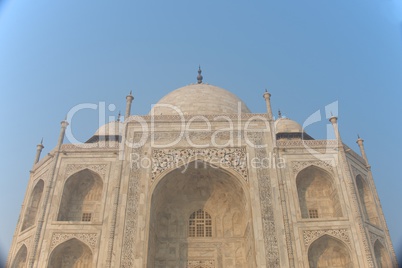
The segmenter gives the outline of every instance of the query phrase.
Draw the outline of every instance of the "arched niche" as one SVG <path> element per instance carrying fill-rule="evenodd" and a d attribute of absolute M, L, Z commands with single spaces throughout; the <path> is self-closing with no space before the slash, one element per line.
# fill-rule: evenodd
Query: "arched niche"
<path fill-rule="evenodd" d="M 353 264 L 348 247 L 344 243 L 339 240 L 328 235 L 324 235 L 319 238 L 313 242 L 310 246 L 308 250 L 308 259 L 310 268 L 329 268 L 327 267 L 336 268 L 352 268 Z"/>
<path fill-rule="evenodd" d="M 103 182 L 100 176 L 96 173 L 88 169 L 84 169 L 69 177 L 66 181 L 64 187 L 57 220 L 60 221 L 85 221 L 90 222 L 100 220 L 101 198 L 102 198 Z"/>
<path fill-rule="evenodd" d="M 24 245 L 22 245 L 18 251 L 18 252 L 15 257 L 10 268 L 21 268 L 26 267 L 27 255 L 27 247 Z"/>
<path fill-rule="evenodd" d="M 362 209 L 363 216 L 366 220 L 375 225 L 379 225 L 379 221 L 376 208 L 375 205 L 374 199 L 371 191 L 367 183 L 361 175 L 357 175 L 356 178 L 356 186 Z"/>
<path fill-rule="evenodd" d="M 93 258 L 91 249 L 85 244 L 76 238 L 71 239 L 62 243 L 55 248 L 52 252 L 49 259 L 48 268 L 91 268 L 93 263 Z"/>
<path fill-rule="evenodd" d="M 255 267 L 254 239 L 250 204 L 239 178 L 223 169 L 214 167 L 203 161 L 197 160 L 190 163 L 184 168 L 178 168 L 166 174 L 157 184 L 152 193 L 150 209 L 147 267 L 195 267 L 200 263 L 208 263 L 214 267 Z"/>
<path fill-rule="evenodd" d="M 315 166 L 309 166 L 299 172 L 296 178 L 296 183 L 300 208 L 302 218 L 331 218 L 342 217 L 342 209 L 339 200 L 338 192 L 332 176 L 326 171 Z"/>
<path fill-rule="evenodd" d="M 44 182 L 43 180 L 39 180 L 36 184 L 29 198 L 29 200 L 25 211 L 24 218 L 21 230 L 22 231 L 34 225 L 35 223 L 37 212 L 38 212 L 41 199 L 44 187 Z"/>
<path fill-rule="evenodd" d="M 374 244 L 374 249 L 375 259 L 377 264 L 377 268 L 383 268 L 392 267 L 391 261 L 390 260 L 389 253 L 380 241 L 379 242 L 378 238 Z"/>

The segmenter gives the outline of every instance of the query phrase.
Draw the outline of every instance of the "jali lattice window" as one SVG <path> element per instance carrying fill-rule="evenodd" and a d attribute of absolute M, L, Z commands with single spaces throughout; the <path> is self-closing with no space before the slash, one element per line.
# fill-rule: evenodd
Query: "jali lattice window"
<path fill-rule="evenodd" d="M 189 237 L 212 237 L 212 220 L 210 215 L 206 212 L 201 209 L 199 209 L 199 210 L 191 214 L 190 218 L 189 219 Z"/>
<path fill-rule="evenodd" d="M 315 209 L 309 209 L 309 218 L 318 218 L 318 211 Z"/>
<path fill-rule="evenodd" d="M 83 213 L 82 216 L 82 221 L 89 222 L 90 222 L 92 217 L 92 213 Z"/>

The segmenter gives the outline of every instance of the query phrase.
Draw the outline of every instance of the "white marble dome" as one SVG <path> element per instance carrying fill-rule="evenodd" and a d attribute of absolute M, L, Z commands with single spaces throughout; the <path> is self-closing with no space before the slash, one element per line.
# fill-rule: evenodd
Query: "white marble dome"
<path fill-rule="evenodd" d="M 250 111 L 244 102 L 232 93 L 222 88 L 207 84 L 202 83 L 200 84 L 191 84 L 175 90 L 165 96 L 151 109 L 150 114 L 159 115 L 177 115 L 179 114 L 190 115 L 219 114 L 230 114 L 237 113 L 240 105 L 240 113 L 250 113 Z"/>
<path fill-rule="evenodd" d="M 275 122 L 275 132 L 278 133 L 302 133 L 303 131 L 303 129 L 301 125 L 294 121 L 288 118 L 278 118 Z"/>

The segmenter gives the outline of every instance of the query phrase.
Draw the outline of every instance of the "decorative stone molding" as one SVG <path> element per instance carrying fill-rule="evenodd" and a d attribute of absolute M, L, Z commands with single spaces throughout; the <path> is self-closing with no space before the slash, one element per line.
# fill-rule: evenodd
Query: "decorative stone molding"
<path fill-rule="evenodd" d="M 333 172 L 333 162 L 330 160 L 326 160 L 328 161 L 292 161 L 292 172 L 295 174 L 307 167 L 312 165 L 317 166 L 329 171 Z"/>
<path fill-rule="evenodd" d="M 160 174 L 167 170 L 177 168 L 182 164 L 186 164 L 186 161 L 192 158 L 196 159 L 200 157 L 207 162 L 214 163 L 222 167 L 227 167 L 236 171 L 248 182 L 247 159 L 246 148 L 242 147 L 240 148 L 208 148 L 202 149 L 190 148 L 168 149 L 154 149 L 152 153 L 152 182 Z"/>
<path fill-rule="evenodd" d="M 379 240 L 384 247 L 386 247 L 385 239 L 381 236 L 377 234 L 370 232 L 369 233 L 370 237 L 370 241 L 373 248 L 374 248 L 374 243 L 375 245 L 376 240 Z"/>
<path fill-rule="evenodd" d="M 344 242 L 350 246 L 351 244 L 349 236 L 349 233 L 347 229 L 327 229 L 325 230 L 307 230 L 303 231 L 304 246 L 305 245 L 307 249 L 311 243 L 320 237 L 324 235 L 329 235 L 337 238 Z"/>
<path fill-rule="evenodd" d="M 240 140 L 244 139 L 245 131 L 232 131 L 234 132 L 219 130 L 213 131 L 185 131 L 181 132 L 175 131 L 161 131 L 152 133 L 144 132 L 138 132 L 134 133 L 131 131 L 127 139 L 130 143 L 138 143 L 141 141 L 143 144 L 151 138 L 155 141 L 174 141 L 178 142 L 185 141 L 190 141 L 194 143 L 202 141 L 204 145 L 206 141 L 210 141 L 218 139 L 224 144 L 232 140 Z"/>
<path fill-rule="evenodd" d="M 336 140 L 278 140 L 277 143 L 278 146 L 287 148 L 290 147 L 337 147 L 338 145 L 338 141 Z"/>
<path fill-rule="evenodd" d="M 73 151 L 78 150 L 97 149 L 103 150 L 108 149 L 118 149 L 120 144 L 118 141 L 102 141 L 93 143 L 71 144 L 63 144 L 61 147 L 61 151 Z"/>
<path fill-rule="evenodd" d="M 173 120 L 182 121 L 183 119 L 187 121 L 191 119 L 195 122 L 202 121 L 200 122 L 205 122 L 205 119 L 212 121 L 218 121 L 217 118 L 223 118 L 223 117 L 231 119 L 240 120 L 245 120 L 253 118 L 262 117 L 268 119 L 268 115 L 264 113 L 264 114 L 243 113 L 239 114 L 235 113 L 236 114 L 218 114 L 196 115 L 196 119 L 194 115 L 144 115 L 140 116 L 136 115 L 130 117 L 126 119 L 127 123 L 134 121 L 138 123 L 139 120 L 144 121 L 142 120 L 151 121 L 149 120 L 158 121 L 169 121 Z M 201 118 L 198 121 L 197 118 Z M 226 122 L 228 120 L 223 120 Z"/>
<path fill-rule="evenodd" d="M 272 201 L 272 196 L 271 181 L 269 175 L 268 169 L 259 168 L 257 171 L 258 182 L 259 190 L 259 194 L 261 210 L 263 226 L 263 231 L 265 250 L 265 255 L 267 267 L 280 267 L 279 254 L 279 250 L 278 246 L 276 230 L 275 225 L 274 213 Z M 265 144 L 263 140 L 264 138 L 264 133 L 260 132 L 255 132 L 252 136 L 255 145 L 259 145 Z M 264 159 L 268 156 L 265 148 L 260 148 L 256 146 L 255 152 L 258 159 Z"/>
<path fill-rule="evenodd" d="M 215 268 L 215 260 L 189 260 L 187 266 L 187 268 L 196 268 L 200 267 L 207 268 Z"/>
<path fill-rule="evenodd" d="M 138 165 L 132 165 L 129 177 L 129 181 L 127 197 L 126 216 L 125 222 L 123 242 L 122 249 L 122 257 L 120 267 L 127 268 L 134 267 L 134 260 L 135 254 L 134 250 L 137 225 L 138 212 L 138 208 L 139 192 L 140 169 Z M 132 153 L 140 154 L 142 150 L 134 149 Z"/>
<path fill-rule="evenodd" d="M 68 164 L 66 168 L 66 177 L 68 177 L 73 174 L 79 171 L 84 169 L 88 169 L 93 171 L 104 177 L 105 173 L 106 175 L 107 168 L 107 164 Z"/>
<path fill-rule="evenodd" d="M 72 238 L 75 238 L 83 242 L 89 246 L 92 250 L 94 250 L 97 244 L 98 240 L 98 234 L 96 233 L 54 233 L 52 234 L 51 243 L 51 249 L 49 250 L 52 250 L 57 246 L 62 243 Z"/>

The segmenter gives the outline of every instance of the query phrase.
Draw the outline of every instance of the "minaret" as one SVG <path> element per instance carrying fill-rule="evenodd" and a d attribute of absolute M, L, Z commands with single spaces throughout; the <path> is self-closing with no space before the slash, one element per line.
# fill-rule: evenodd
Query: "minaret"
<path fill-rule="evenodd" d="M 335 116 L 331 116 L 331 118 L 329 118 L 329 120 L 332 124 L 334 129 L 336 140 L 340 141 L 340 135 L 339 133 L 337 121 L 339 119 Z"/>
<path fill-rule="evenodd" d="M 265 99 L 266 103 L 268 118 L 270 120 L 272 120 L 273 116 L 272 118 L 272 112 L 270 100 L 271 95 L 266 89 L 265 92 L 263 95 L 264 99 Z"/>
<path fill-rule="evenodd" d="M 44 147 L 43 144 L 43 137 L 41 141 L 37 146 L 36 157 L 35 155 L 34 166 L 39 161 L 41 153 Z"/>
<path fill-rule="evenodd" d="M 359 134 L 358 137 L 358 138 L 356 142 L 358 145 L 360 149 L 361 155 L 365 161 L 367 166 L 368 168 L 369 166 L 368 160 L 367 158 L 364 147 L 364 140 L 360 138 Z"/>
<path fill-rule="evenodd" d="M 130 116 L 131 112 L 131 105 L 134 98 L 132 95 L 132 91 L 130 91 L 130 94 L 126 96 L 126 105 L 125 118 L 124 118 L 125 120 Z"/>
<path fill-rule="evenodd" d="M 203 76 L 201 75 L 202 71 L 200 67 L 200 65 L 198 71 L 197 82 L 198 84 L 202 84 Z"/>

